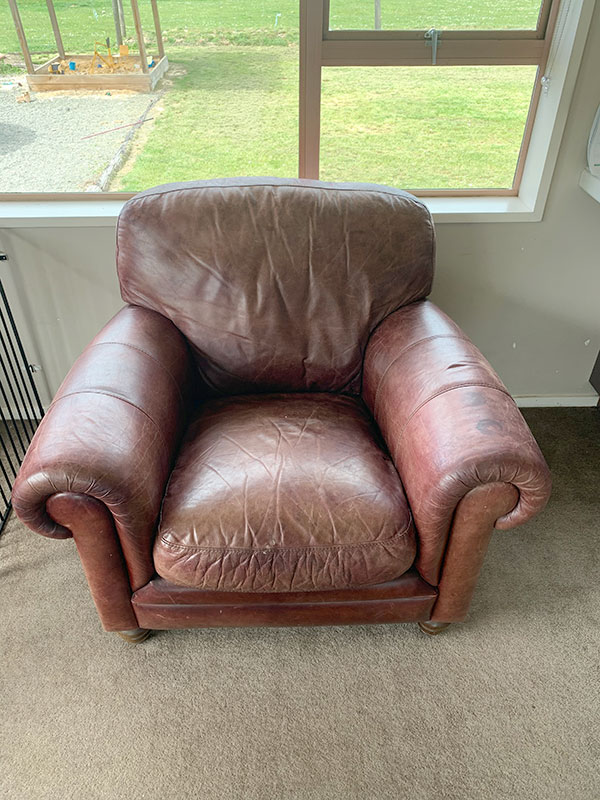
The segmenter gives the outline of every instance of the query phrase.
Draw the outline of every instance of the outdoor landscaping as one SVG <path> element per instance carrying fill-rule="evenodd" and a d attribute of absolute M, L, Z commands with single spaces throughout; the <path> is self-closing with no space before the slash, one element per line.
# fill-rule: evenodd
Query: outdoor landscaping
<path fill-rule="evenodd" d="M 246 174 L 297 175 L 298 99 L 298 0 L 229 0 L 158 0 L 165 46 L 171 69 L 158 89 L 160 96 L 145 123 L 135 130 L 129 157 L 111 178 L 110 190 L 134 191 L 166 181 Z M 492 67 L 387 68 L 328 68 L 323 71 L 321 176 L 325 179 L 375 181 L 411 188 L 459 188 L 506 187 L 511 185 L 535 75 L 535 67 L 496 66 Z M 467 28 L 534 27 L 539 5 L 531 0 L 484 1 L 476 6 L 470 1 L 402 3 L 382 0 L 382 27 L 416 28 L 432 25 Z M 114 35 L 111 0 L 54 0 L 67 52 L 90 53 L 95 43 Z M 19 8 L 35 62 L 42 63 L 55 53 L 45 0 L 19 0 Z M 373 0 L 331 0 L 333 26 L 373 27 Z M 0 82 L 18 69 L 19 46 L 7 3 L 0 4 L 0 52 L 10 56 L 0 63 Z M 149 55 L 155 51 L 150 3 L 139 0 Z M 132 22 L 126 8 L 127 33 L 131 51 L 136 51 Z M 127 121 L 121 109 L 118 119 Z M 16 151 L 9 148 L 6 159 Z"/>

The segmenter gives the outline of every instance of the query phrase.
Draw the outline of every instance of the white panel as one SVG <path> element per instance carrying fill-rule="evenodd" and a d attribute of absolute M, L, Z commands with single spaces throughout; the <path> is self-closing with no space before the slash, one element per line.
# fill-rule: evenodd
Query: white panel
<path fill-rule="evenodd" d="M 80 228 L 67 230 L 45 228 L 0 231 L 0 248 L 7 253 L 9 260 L 4 265 L 2 277 L 30 361 L 41 364 L 44 370 L 35 377 L 44 405 L 55 392 L 75 359 L 103 325 L 122 306 L 115 269 L 115 233 L 109 228 Z"/>

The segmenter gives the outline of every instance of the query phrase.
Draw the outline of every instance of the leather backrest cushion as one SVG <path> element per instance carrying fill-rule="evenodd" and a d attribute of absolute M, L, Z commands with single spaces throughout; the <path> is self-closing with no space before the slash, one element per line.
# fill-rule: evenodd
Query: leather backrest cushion
<path fill-rule="evenodd" d="M 433 227 L 429 212 L 419 200 L 400 190 L 369 184 L 338 184 L 296 179 L 256 179 L 249 178 L 169 184 L 145 191 L 128 201 L 119 218 L 117 238 L 117 261 L 122 296 L 126 302 L 155 310 L 170 319 L 190 341 L 201 375 L 214 393 L 225 394 L 258 391 L 359 391 L 363 351 L 370 333 L 391 311 L 428 295 L 431 287 L 435 247 Z"/>

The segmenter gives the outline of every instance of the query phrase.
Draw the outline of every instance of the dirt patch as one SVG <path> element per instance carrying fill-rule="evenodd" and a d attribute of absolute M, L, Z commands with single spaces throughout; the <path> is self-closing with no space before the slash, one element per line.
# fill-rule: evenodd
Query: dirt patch
<path fill-rule="evenodd" d="M 141 69 L 140 58 L 132 56 L 122 57 L 112 57 L 108 59 L 105 53 L 97 58 L 89 57 L 75 57 L 68 59 L 57 61 L 54 66 L 59 73 L 75 75 L 79 74 L 92 75 L 123 74 L 137 74 L 141 73 Z"/>
<path fill-rule="evenodd" d="M 31 93 L 31 103 L 16 102 L 23 92 L 17 75 L 12 81 L 5 81 L 0 96 L 0 192 L 71 192 L 84 191 L 94 186 L 132 132 L 139 128 L 131 126 L 141 120 L 160 93 L 90 91 L 39 93 Z"/>
<path fill-rule="evenodd" d="M 130 172 L 138 156 L 144 149 L 157 119 L 164 109 L 164 105 L 158 100 L 148 109 L 147 120 L 143 125 L 135 128 L 135 132 L 127 143 L 121 148 L 122 154 L 115 160 L 115 164 L 108 177 L 101 176 L 106 179 L 99 190 L 106 191 L 122 191 L 122 178 Z"/>

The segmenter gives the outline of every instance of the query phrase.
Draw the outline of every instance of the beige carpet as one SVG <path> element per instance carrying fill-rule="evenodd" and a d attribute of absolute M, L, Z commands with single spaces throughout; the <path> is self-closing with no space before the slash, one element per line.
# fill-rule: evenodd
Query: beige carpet
<path fill-rule="evenodd" d="M 454 626 L 437 638 L 426 637 L 413 625 L 346 628 L 188 631 L 160 633 L 143 645 L 131 646 L 101 630 L 71 541 L 54 543 L 31 534 L 13 519 L 0 544 L 0 797 L 21 800 L 200 798 L 204 800 L 365 799 L 595 800 L 600 797 L 600 501 L 600 414 L 593 409 L 529 411 L 527 415 L 554 471 L 556 487 L 551 505 L 543 516 L 520 531 L 495 535 L 468 623 Z"/>

